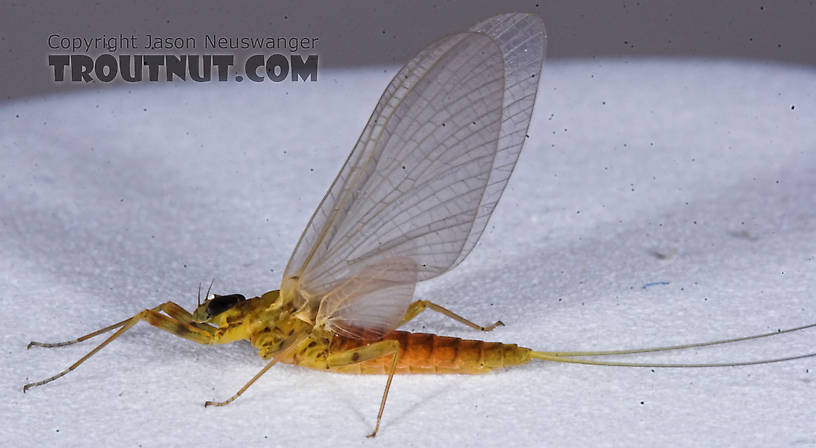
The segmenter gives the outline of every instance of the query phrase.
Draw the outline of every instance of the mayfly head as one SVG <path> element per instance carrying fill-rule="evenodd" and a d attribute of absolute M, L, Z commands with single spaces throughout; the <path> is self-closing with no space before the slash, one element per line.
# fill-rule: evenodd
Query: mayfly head
<path fill-rule="evenodd" d="M 238 294 L 223 295 L 211 294 L 195 310 L 193 314 L 193 320 L 198 323 L 212 322 L 216 317 L 229 310 L 242 301 L 246 300 L 245 296 Z"/>

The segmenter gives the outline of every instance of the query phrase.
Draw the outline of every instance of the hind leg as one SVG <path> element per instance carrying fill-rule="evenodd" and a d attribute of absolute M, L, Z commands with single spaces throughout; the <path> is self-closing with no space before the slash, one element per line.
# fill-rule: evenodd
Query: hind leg
<path fill-rule="evenodd" d="M 504 326 L 503 322 L 498 321 L 488 326 L 481 326 L 445 308 L 432 302 L 425 300 L 418 300 L 410 305 L 399 325 L 400 327 L 408 322 L 427 309 L 443 314 L 448 317 L 457 321 L 474 329 L 482 331 L 491 331 L 498 326 Z"/>
<path fill-rule="evenodd" d="M 355 364 L 386 356 L 392 356 L 392 360 L 383 394 L 381 400 L 374 431 L 366 436 L 370 438 L 375 437 L 379 429 L 387 398 L 394 374 L 395 374 L 401 350 L 399 342 L 395 340 L 383 340 L 365 346 L 338 352 L 331 353 L 327 360 L 330 367 L 341 367 Z"/>

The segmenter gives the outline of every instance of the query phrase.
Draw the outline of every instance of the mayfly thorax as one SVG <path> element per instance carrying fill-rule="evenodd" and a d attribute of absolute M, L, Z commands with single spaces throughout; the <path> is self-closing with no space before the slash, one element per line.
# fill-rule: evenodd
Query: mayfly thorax
<path fill-rule="evenodd" d="M 407 332 L 396 330 L 425 310 L 434 310 L 476 330 L 491 331 L 502 322 L 481 326 L 433 302 L 413 299 L 417 282 L 437 277 L 459 264 L 476 245 L 508 181 L 526 138 L 534 107 L 547 40 L 542 20 L 534 15 L 513 13 L 491 17 L 468 30 L 434 41 L 399 70 L 382 95 L 345 164 L 308 223 L 289 260 L 279 289 L 248 299 L 239 294 L 210 295 L 191 313 L 170 301 L 74 340 L 51 344 L 32 342 L 28 346 L 53 347 L 76 343 L 113 330 L 107 339 L 58 375 L 24 386 L 24 391 L 62 377 L 140 321 L 200 344 L 220 344 L 247 339 L 268 363 L 229 400 L 204 404 L 222 406 L 234 400 L 278 361 L 332 372 L 384 374 L 388 376 L 372 436 L 377 433 L 394 373 L 482 373 L 535 360 L 617 366 L 696 367 L 748 365 L 816 356 L 812 354 L 737 363 L 707 364 L 645 364 L 603 361 L 587 357 L 672 350 L 765 337 L 779 332 L 734 339 L 679 346 L 629 350 L 582 352 L 536 351 L 514 345 Z M 813 325 L 783 331 L 797 331 Z"/>

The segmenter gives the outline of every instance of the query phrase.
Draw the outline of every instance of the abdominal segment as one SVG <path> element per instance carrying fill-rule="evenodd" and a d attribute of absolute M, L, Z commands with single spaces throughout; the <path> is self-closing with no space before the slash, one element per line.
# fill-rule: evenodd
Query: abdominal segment
<path fill-rule="evenodd" d="M 385 340 L 398 340 L 401 350 L 396 373 L 401 374 L 439 374 L 448 373 L 471 374 L 487 373 L 494 369 L 528 363 L 530 350 L 516 345 L 465 339 L 430 334 L 395 331 L 385 336 Z M 360 363 L 330 368 L 334 372 L 361 374 L 388 374 L 393 359 L 390 353 L 381 357 Z M 336 337 L 331 342 L 331 352 L 343 351 L 366 345 L 366 342 L 356 339 Z"/>

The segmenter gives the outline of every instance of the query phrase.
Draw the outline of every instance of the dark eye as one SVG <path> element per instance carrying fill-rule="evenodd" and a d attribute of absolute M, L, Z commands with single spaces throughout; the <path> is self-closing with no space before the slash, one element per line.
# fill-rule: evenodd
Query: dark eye
<path fill-rule="evenodd" d="M 216 295 L 208 302 L 207 309 L 210 316 L 215 316 L 224 312 L 231 308 L 238 303 L 245 300 L 244 296 L 240 294 L 232 294 L 228 295 Z"/>

